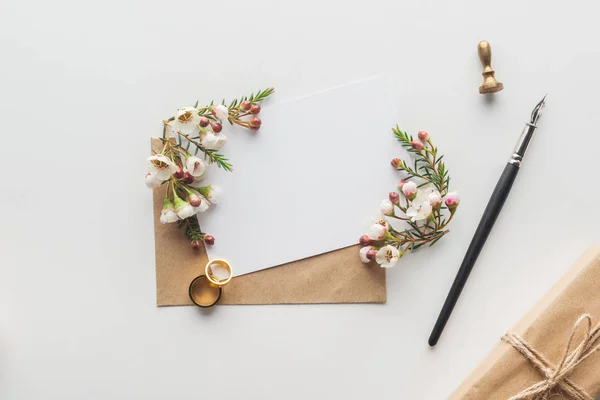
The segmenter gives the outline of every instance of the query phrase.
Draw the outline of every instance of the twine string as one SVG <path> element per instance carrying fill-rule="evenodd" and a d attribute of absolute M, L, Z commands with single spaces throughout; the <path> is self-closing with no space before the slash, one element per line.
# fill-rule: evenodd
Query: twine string
<path fill-rule="evenodd" d="M 536 350 L 529 345 L 524 339 L 513 333 L 506 333 L 501 339 L 509 344 L 528 360 L 544 377 L 544 379 L 513 396 L 508 400 L 547 400 L 549 396 L 557 392 L 567 395 L 569 399 L 578 400 L 594 400 L 584 389 L 578 386 L 567 377 L 586 359 L 600 350 L 600 323 L 592 329 L 592 317 L 588 314 L 583 314 L 574 325 L 565 348 L 563 356 L 559 364 L 555 366 Z M 585 336 L 576 348 L 571 350 L 575 336 L 582 326 L 585 330 Z"/>

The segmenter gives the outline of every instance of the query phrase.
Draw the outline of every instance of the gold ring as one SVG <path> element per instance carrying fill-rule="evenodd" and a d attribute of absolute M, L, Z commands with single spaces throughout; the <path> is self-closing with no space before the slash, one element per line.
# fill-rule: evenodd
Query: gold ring
<path fill-rule="evenodd" d="M 230 282 L 233 276 L 232 269 L 228 262 L 224 260 L 220 259 L 215 259 L 208 262 L 205 267 L 205 275 L 208 281 L 208 284 L 216 288 L 220 288 L 224 286 Z M 219 270 L 223 270 L 227 273 L 227 277 L 218 276 L 213 269 L 213 265 L 221 267 Z"/>
<path fill-rule="evenodd" d="M 210 307 L 216 304 L 220 299 L 222 292 L 222 288 L 210 285 L 208 280 L 205 275 L 200 275 L 192 281 L 189 287 L 189 296 L 192 302 L 198 306 L 204 308 Z"/>

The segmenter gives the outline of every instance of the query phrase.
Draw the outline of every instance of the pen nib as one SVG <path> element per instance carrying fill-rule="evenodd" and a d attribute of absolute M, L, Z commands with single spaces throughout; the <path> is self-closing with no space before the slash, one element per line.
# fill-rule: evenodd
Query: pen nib
<path fill-rule="evenodd" d="M 535 107 L 533 111 L 532 111 L 530 124 L 535 125 L 537 125 L 537 123 L 541 117 L 545 107 L 545 102 L 547 95 L 547 93 L 542 99 Z"/>

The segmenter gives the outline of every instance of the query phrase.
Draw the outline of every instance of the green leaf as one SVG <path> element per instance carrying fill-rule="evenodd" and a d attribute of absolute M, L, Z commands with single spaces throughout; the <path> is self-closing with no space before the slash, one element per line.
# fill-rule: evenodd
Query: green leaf
<path fill-rule="evenodd" d="M 201 148 L 200 150 L 204 151 L 205 154 L 208 158 L 210 164 L 215 163 L 218 168 L 222 168 L 226 171 L 232 171 L 233 169 L 232 165 L 231 165 L 226 157 L 221 154 L 217 153 L 216 150 L 212 150 Z"/>
<path fill-rule="evenodd" d="M 415 245 L 414 241 L 411 247 L 411 251 L 414 251 L 423 246 L 424 243 L 420 243 Z"/>
<path fill-rule="evenodd" d="M 194 216 L 181 220 L 177 221 L 178 228 L 185 228 L 184 233 L 190 242 L 199 241 L 203 241 L 205 234 L 200 228 L 196 214 Z"/>
<path fill-rule="evenodd" d="M 433 246 L 436 243 L 445 235 L 441 234 L 429 244 L 429 247 Z"/>

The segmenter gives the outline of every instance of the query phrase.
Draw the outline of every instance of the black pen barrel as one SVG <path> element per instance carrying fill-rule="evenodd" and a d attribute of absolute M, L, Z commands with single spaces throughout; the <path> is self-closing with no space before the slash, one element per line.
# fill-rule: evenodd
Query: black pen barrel
<path fill-rule="evenodd" d="M 508 162 L 493 192 L 484 212 L 454 281 L 429 339 L 429 345 L 435 347 L 462 291 L 476 261 L 507 198 L 519 170 L 518 166 Z"/>

